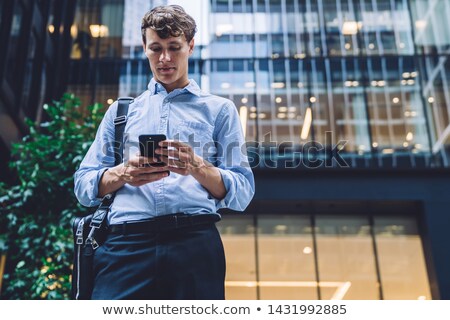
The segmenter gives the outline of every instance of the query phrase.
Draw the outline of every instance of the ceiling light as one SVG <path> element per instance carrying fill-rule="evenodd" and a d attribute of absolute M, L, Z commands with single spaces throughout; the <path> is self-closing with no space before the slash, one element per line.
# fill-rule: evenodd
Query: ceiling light
<path fill-rule="evenodd" d="M 239 110 L 240 119 L 243 132 L 244 137 L 246 137 L 247 121 L 248 112 L 248 108 L 245 106 L 241 106 Z"/>
<path fill-rule="evenodd" d="M 312 96 L 311 98 L 310 96 L 310 101 L 311 103 L 315 103 L 317 101 L 316 97 Z"/>
<path fill-rule="evenodd" d="M 223 82 L 221 85 L 221 88 L 224 89 L 229 89 L 231 86 L 231 84 L 227 82 Z"/>
<path fill-rule="evenodd" d="M 278 108 L 278 111 L 281 112 L 285 112 L 289 109 L 285 106 L 282 106 Z"/>
<path fill-rule="evenodd" d="M 109 30 L 107 26 L 105 25 L 90 25 L 89 27 L 92 37 L 96 38 L 103 37 L 107 37 L 109 34 Z"/>
<path fill-rule="evenodd" d="M 285 87 L 285 84 L 282 82 L 273 82 L 271 85 L 272 88 L 277 89 L 281 89 Z"/>
<path fill-rule="evenodd" d="M 310 107 L 307 107 L 305 115 L 303 125 L 301 132 L 301 136 L 300 136 L 302 140 L 306 140 L 307 139 L 309 135 L 310 129 L 312 122 L 312 111 Z"/>
<path fill-rule="evenodd" d="M 398 97 L 394 97 L 392 101 L 395 105 L 396 104 L 399 103 L 400 99 Z"/>
<path fill-rule="evenodd" d="M 429 96 L 428 101 L 430 104 L 435 102 L 435 101 L 434 97 L 430 97 Z"/>
<path fill-rule="evenodd" d="M 276 97 L 275 100 L 276 103 L 281 103 L 282 102 L 282 98 L 280 97 Z"/>
<path fill-rule="evenodd" d="M 245 82 L 244 86 L 247 88 L 254 88 L 256 85 L 256 83 L 254 82 Z"/>
<path fill-rule="evenodd" d="M 345 21 L 343 24 L 342 29 L 342 31 L 341 29 L 343 35 L 356 35 L 358 31 L 358 23 L 355 21 Z"/>
<path fill-rule="evenodd" d="M 245 104 L 246 103 L 248 102 L 248 98 L 245 97 L 241 99 L 241 102 Z"/>
<path fill-rule="evenodd" d="M 423 20 L 417 20 L 415 23 L 416 28 L 420 30 L 422 30 L 426 28 L 427 26 L 427 21 Z"/>
<path fill-rule="evenodd" d="M 413 139 L 413 133 L 412 132 L 408 132 L 406 136 L 406 141 L 412 141 Z"/>

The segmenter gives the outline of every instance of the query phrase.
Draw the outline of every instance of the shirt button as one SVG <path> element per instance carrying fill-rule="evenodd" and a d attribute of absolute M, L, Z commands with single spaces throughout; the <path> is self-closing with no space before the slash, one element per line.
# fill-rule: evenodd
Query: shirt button
<path fill-rule="evenodd" d="M 161 189 L 157 189 L 157 193 L 159 194 L 163 191 Z"/>

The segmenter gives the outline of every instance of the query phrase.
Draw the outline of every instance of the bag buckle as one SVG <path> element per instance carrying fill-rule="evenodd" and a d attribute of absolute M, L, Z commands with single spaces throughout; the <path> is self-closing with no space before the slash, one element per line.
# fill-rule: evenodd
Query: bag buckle
<path fill-rule="evenodd" d="M 118 125 L 123 124 L 127 122 L 127 116 L 123 115 L 121 116 L 119 116 L 115 118 L 113 122 L 114 122 L 114 125 Z"/>
<path fill-rule="evenodd" d="M 81 219 L 78 224 L 77 229 L 75 234 L 76 236 L 76 244 L 83 244 L 83 233 L 84 219 Z"/>
<path fill-rule="evenodd" d="M 99 245 L 95 239 L 93 238 L 92 237 L 92 241 L 91 243 L 93 250 L 96 250 L 99 246 Z"/>

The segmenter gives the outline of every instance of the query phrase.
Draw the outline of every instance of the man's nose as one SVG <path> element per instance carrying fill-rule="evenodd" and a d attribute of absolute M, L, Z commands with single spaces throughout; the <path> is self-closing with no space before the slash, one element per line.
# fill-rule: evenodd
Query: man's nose
<path fill-rule="evenodd" d="M 168 50 L 163 50 L 161 53 L 159 60 L 160 61 L 169 61 L 171 60 L 170 55 Z"/>

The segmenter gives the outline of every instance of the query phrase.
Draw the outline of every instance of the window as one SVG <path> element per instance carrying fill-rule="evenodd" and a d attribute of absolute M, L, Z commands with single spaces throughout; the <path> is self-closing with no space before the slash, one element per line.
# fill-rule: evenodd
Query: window
<path fill-rule="evenodd" d="M 265 300 L 280 299 L 335 299 L 339 300 L 352 299 L 431 299 L 430 291 L 422 246 L 415 216 L 376 215 L 372 218 L 364 212 L 365 208 L 361 208 L 360 214 L 342 215 L 328 215 L 324 214 L 308 215 L 284 214 L 280 212 L 276 214 L 259 214 L 255 216 L 224 215 L 222 220 L 218 225 L 224 244 L 227 263 L 226 294 L 227 299 L 261 299 Z"/>

